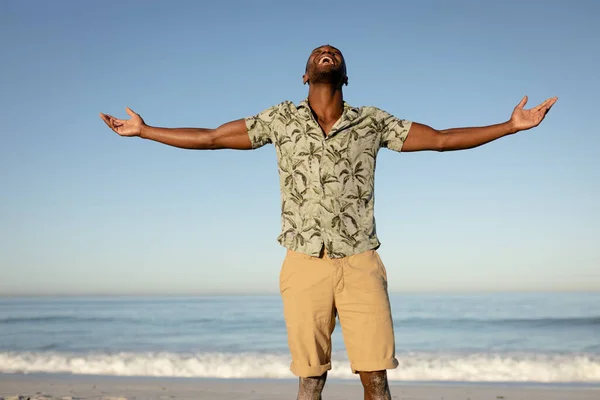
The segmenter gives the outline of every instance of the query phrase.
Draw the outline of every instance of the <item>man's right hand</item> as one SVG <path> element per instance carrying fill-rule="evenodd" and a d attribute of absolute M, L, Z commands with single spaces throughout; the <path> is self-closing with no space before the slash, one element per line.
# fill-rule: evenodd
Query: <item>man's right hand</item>
<path fill-rule="evenodd" d="M 215 129 L 195 128 L 165 128 L 148 126 L 139 115 L 129 108 L 125 109 L 131 118 L 128 120 L 121 120 L 107 114 L 100 113 L 101 119 L 115 132 L 121 136 L 134 137 L 136 136 L 172 146 L 187 149 L 196 149 L 200 150 L 207 149 L 213 150 L 220 149 L 228 149 L 251 150 L 252 146 L 244 119 L 235 120 L 222 125 Z"/>
<path fill-rule="evenodd" d="M 129 108 L 127 106 L 126 110 L 127 114 L 132 117 L 128 120 L 124 120 L 118 119 L 110 115 L 101 113 L 100 114 L 101 119 L 115 132 L 121 136 L 133 137 L 134 136 L 141 136 L 142 127 L 146 125 L 143 120 L 139 115 Z"/>

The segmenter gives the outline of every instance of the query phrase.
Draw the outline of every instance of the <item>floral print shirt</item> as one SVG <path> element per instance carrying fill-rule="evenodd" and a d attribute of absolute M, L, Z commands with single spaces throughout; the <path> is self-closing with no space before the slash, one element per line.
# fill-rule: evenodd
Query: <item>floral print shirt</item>
<path fill-rule="evenodd" d="M 324 245 L 329 257 L 340 258 L 376 248 L 380 245 L 376 232 L 374 213 L 374 175 L 378 150 L 383 147 L 400 152 L 412 122 L 397 118 L 375 107 L 364 107 L 356 108 L 344 103 L 343 114 L 326 136 L 314 117 L 306 99 L 297 105 L 289 101 L 285 101 L 245 120 L 252 147 L 257 148 L 272 142 L 276 151 L 279 171 L 281 194 L 281 220 L 282 230 L 278 240 L 284 247 L 313 256 L 319 256 Z"/>

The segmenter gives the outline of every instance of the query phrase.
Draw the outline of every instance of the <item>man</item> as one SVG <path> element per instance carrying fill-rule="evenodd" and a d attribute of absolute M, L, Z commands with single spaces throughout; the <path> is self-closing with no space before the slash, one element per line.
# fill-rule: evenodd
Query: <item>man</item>
<path fill-rule="evenodd" d="M 270 108 L 255 116 L 230 122 L 215 129 L 187 128 L 159 128 L 146 125 L 140 116 L 127 107 L 130 120 L 121 120 L 105 114 L 99 114 L 105 123 L 121 136 L 137 136 L 186 149 L 254 149 L 273 142 L 277 153 L 282 199 L 282 231 L 277 240 L 288 249 L 280 275 L 280 286 L 292 360 L 291 371 L 300 378 L 298 400 L 320 399 L 330 365 L 331 336 L 338 315 L 352 370 L 359 375 L 364 388 L 364 398 L 370 400 L 391 399 L 386 370 L 398 367 L 394 347 L 394 337 L 385 270 L 376 250 L 379 246 L 373 214 L 375 161 L 378 150 L 383 147 L 398 151 L 436 150 L 443 151 L 473 148 L 504 136 L 537 126 L 558 98 L 550 98 L 533 109 L 525 110 L 526 96 L 515 108 L 509 121 L 491 126 L 442 130 L 400 119 L 374 107 L 354 108 L 343 101 L 342 86 L 348 84 L 345 62 L 341 52 L 333 46 L 325 45 L 313 50 L 307 62 L 303 82 L 309 85 L 308 99 L 297 105 L 287 101 Z"/>

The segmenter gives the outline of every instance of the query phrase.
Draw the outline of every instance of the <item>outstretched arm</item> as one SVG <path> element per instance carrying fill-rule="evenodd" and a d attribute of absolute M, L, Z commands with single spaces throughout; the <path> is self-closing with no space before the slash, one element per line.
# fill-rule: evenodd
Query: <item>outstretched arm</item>
<path fill-rule="evenodd" d="M 222 125 L 215 129 L 193 128 L 163 128 L 146 125 L 140 115 L 136 113 L 129 108 L 125 108 L 131 118 L 128 120 L 123 120 L 115 118 L 107 114 L 100 114 L 101 119 L 115 132 L 121 136 L 134 137 L 136 136 L 156 141 L 168 145 L 186 149 L 208 149 L 212 150 L 221 149 L 232 149 L 247 150 L 252 148 L 247 129 L 244 119 L 236 120 Z"/>
<path fill-rule="evenodd" d="M 546 114 L 557 100 L 556 97 L 548 99 L 536 107 L 527 110 L 523 109 L 528 100 L 526 95 L 515 108 L 509 121 L 503 123 L 481 127 L 457 128 L 442 130 L 437 130 L 425 125 L 417 123 L 412 124 L 408 135 L 402 147 L 403 152 L 428 150 L 445 151 L 469 149 L 485 144 L 504 136 L 535 127 L 540 124 Z"/>

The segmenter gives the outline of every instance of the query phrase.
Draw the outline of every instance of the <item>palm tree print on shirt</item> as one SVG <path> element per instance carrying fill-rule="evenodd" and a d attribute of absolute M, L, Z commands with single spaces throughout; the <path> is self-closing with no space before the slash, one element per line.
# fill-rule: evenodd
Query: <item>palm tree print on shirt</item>
<path fill-rule="evenodd" d="M 374 214 L 374 176 L 377 152 L 382 146 L 399 152 L 410 128 L 411 122 L 397 118 L 386 112 L 375 107 L 354 108 L 345 103 L 342 115 L 326 137 L 314 118 L 306 99 L 297 106 L 287 100 L 254 116 L 245 119 L 253 149 L 270 143 L 274 143 L 278 163 L 282 203 L 281 210 L 281 221 L 282 229 L 278 239 L 284 247 L 317 257 L 324 245 L 330 257 L 344 257 L 378 247 L 380 243 L 376 234 Z"/>

